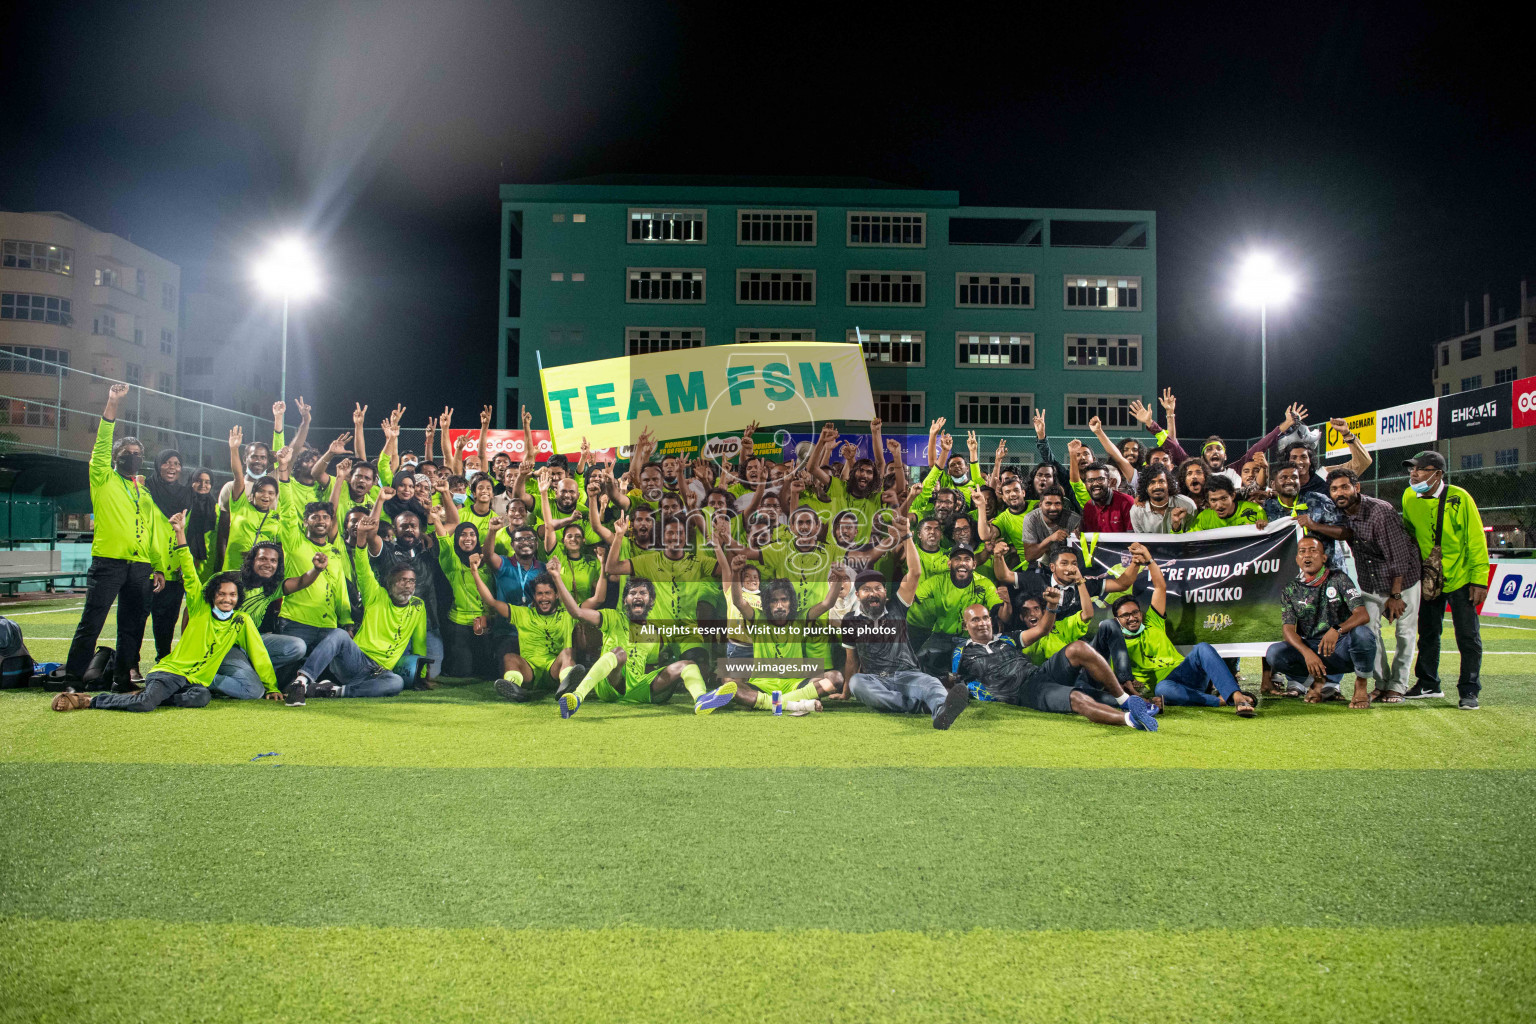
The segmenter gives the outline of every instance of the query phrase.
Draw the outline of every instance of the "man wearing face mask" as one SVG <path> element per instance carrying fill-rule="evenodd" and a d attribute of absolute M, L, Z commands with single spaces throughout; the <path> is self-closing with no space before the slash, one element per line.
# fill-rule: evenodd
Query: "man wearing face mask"
<path fill-rule="evenodd" d="M 1405 694 L 1409 699 L 1443 696 L 1439 675 L 1439 659 L 1444 615 L 1449 605 L 1461 664 L 1458 683 L 1460 709 L 1478 710 L 1482 648 L 1477 610 L 1486 596 L 1489 569 L 1487 542 L 1477 504 L 1465 489 L 1447 483 L 1445 458 L 1436 451 L 1423 451 L 1404 463 L 1411 481 L 1402 498 L 1403 526 L 1416 542 L 1426 567 L 1424 590 L 1431 590 L 1436 548 L 1442 581 L 1437 595 L 1422 594 L 1418 622 L 1419 651 L 1415 667 L 1416 685 Z"/>
<path fill-rule="evenodd" d="M 242 450 L 244 483 L 247 492 L 254 485 L 255 481 L 267 475 L 273 464 L 272 451 L 284 447 L 284 424 L 285 402 L 278 401 L 273 403 L 273 441 L 270 446 L 254 439 Z M 234 496 L 233 491 L 234 480 L 223 485 L 219 493 L 217 505 L 221 512 L 228 512 Z"/>
<path fill-rule="evenodd" d="M 182 637 L 168 657 L 161 660 L 145 679 L 143 689 L 130 693 L 101 694 L 93 697 L 70 690 L 56 696 L 51 706 L 57 712 L 90 708 L 139 712 L 148 712 L 163 704 L 174 707 L 203 708 L 210 702 L 210 687 L 227 653 L 237 644 L 245 651 L 270 700 L 278 697 L 273 670 L 257 627 L 238 607 L 245 597 L 238 572 L 215 574 L 205 586 L 199 584 L 184 532 L 185 513 L 178 512 L 166 526 L 174 532 L 175 556 L 189 585 L 189 620 Z"/>
<path fill-rule="evenodd" d="M 60 677 L 64 681 L 78 682 L 90 663 L 101 629 L 114 602 L 118 605 L 114 691 L 129 692 L 135 688 L 131 673 L 136 674 L 152 594 L 165 586 L 164 568 L 169 545 L 159 541 L 168 536 L 169 527 L 140 480 L 144 450 L 137 438 L 125 437 L 114 445 L 113 436 L 118 405 L 129 389 L 126 384 L 111 385 L 89 464 L 89 482 L 95 525 L 85 604 Z"/>

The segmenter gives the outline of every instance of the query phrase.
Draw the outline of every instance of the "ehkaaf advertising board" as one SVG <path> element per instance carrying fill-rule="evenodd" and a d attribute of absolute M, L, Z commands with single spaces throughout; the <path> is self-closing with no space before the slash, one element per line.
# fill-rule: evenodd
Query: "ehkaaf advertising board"
<path fill-rule="evenodd" d="M 1438 399 L 1439 433 L 1440 438 L 1454 438 L 1510 428 L 1512 424 L 1512 384 L 1506 383 L 1443 396 Z"/>

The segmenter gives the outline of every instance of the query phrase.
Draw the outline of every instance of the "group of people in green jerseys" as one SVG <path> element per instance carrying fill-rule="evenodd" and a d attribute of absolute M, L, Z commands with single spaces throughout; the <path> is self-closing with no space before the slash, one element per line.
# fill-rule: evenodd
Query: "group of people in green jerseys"
<path fill-rule="evenodd" d="M 1167 635 L 1165 577 L 1145 546 L 1133 544 L 1130 564 L 1091 577 L 1074 536 L 1084 532 L 1171 533 L 1235 527 L 1255 529 L 1287 516 L 1309 537 L 1284 636 L 1265 663 L 1265 693 L 1329 700 L 1349 667 L 1382 683 L 1377 698 L 1393 702 L 1392 665 L 1376 668 L 1380 620 L 1402 622 L 1404 582 L 1380 547 L 1378 509 L 1331 499 L 1300 405 L 1234 465 L 1217 437 L 1191 458 L 1173 436 L 1176 401 L 1164 391 L 1165 428 L 1140 401 L 1128 412 L 1153 438 L 1111 440 L 1096 416 L 1087 423 L 1105 450 L 1102 461 L 1076 440 L 1058 463 L 1036 412 L 1036 463 L 1011 465 L 1003 442 L 985 473 L 974 431 L 959 455 L 942 419 L 930 425 L 925 471 L 908 469 L 901 444 L 870 422 L 867 454 L 828 423 L 814 441 L 782 454 L 757 452 L 750 424 L 733 454 L 715 460 L 669 452 L 643 432 L 624 464 L 583 444 L 579 457 L 535 461 L 530 414 L 522 410 L 523 458 L 486 451 L 492 408 L 482 409 L 477 447 L 453 440 L 451 409 L 428 421 L 420 453 L 401 447 L 403 406 L 382 421 L 384 448 L 371 460 L 364 444 L 364 406 L 354 408 L 353 427 L 320 450 L 308 444 L 312 410 L 299 398 L 296 436 L 285 444 L 284 403 L 275 404 L 271 445 L 229 432 L 229 481 L 214 499 L 212 473 L 186 472 L 174 451 L 147 468 L 138 439 L 113 437 L 123 387 L 111 388 L 89 468 L 97 525 L 85 608 L 61 676 L 69 685 L 54 707 L 135 710 L 206 704 L 213 696 L 306 705 L 311 698 L 386 697 L 447 678 L 493 680 L 497 695 L 520 704 L 550 698 L 565 719 L 591 701 L 662 704 L 684 693 L 699 715 L 730 707 L 803 717 L 841 700 L 899 713 L 923 712 L 942 730 L 973 700 L 996 701 L 1151 732 L 1168 705 L 1227 707 L 1243 718 L 1256 714 L 1257 696 L 1240 688 L 1234 665 L 1205 643 L 1181 653 Z M 107 612 L 118 605 L 117 669 L 94 697 L 83 680 Z M 1394 594 L 1369 616 L 1367 587 L 1353 585 L 1356 561 Z M 136 659 L 148 614 L 157 616 L 155 669 L 142 675 Z M 159 646 L 161 604 L 182 618 L 180 641 Z M 1333 473 L 1359 474 L 1370 458 L 1347 433 L 1353 458 Z M 1352 551 L 1351 508 L 1374 518 Z M 1284 459 L 1272 488 L 1266 452 L 1278 442 Z M 1460 491 L 1452 523 L 1459 533 L 1471 498 Z"/>

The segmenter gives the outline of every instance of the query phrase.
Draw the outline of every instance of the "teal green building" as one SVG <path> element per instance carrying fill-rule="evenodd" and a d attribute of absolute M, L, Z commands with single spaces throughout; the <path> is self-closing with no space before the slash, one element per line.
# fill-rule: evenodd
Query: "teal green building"
<path fill-rule="evenodd" d="M 932 418 L 947 417 L 949 430 L 996 434 L 1029 431 L 1035 408 L 1045 411 L 1050 434 L 1083 430 L 1096 414 L 1111 433 L 1136 427 L 1127 407 L 1132 398 L 1152 402 L 1156 388 L 1156 226 L 1153 212 L 961 206 L 957 192 L 898 188 L 871 182 L 797 180 L 788 185 L 705 179 L 608 178 L 547 185 L 501 186 L 498 425 L 512 426 L 525 403 L 544 427 L 537 359 L 548 365 L 732 343 L 813 340 L 863 344 L 877 409 L 888 433 L 921 432 Z"/>

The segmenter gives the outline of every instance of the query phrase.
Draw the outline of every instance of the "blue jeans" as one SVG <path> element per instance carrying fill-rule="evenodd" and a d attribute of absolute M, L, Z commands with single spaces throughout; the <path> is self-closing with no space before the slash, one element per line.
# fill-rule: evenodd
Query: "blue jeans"
<path fill-rule="evenodd" d="M 332 631 L 311 650 L 300 671 L 313 682 L 328 668 L 335 682 L 343 687 L 342 697 L 375 697 L 397 695 L 404 687 L 404 680 L 395 672 L 384 670 L 365 654 L 343 630 Z"/>
<path fill-rule="evenodd" d="M 182 676 L 162 671 L 151 671 L 144 679 L 143 688 L 131 694 L 105 693 L 94 696 L 89 706 L 95 709 L 119 710 L 134 712 L 148 712 L 163 704 L 168 706 L 188 708 L 204 708 L 211 700 L 210 691 L 202 685 L 193 683 Z"/>
<path fill-rule="evenodd" d="M 444 645 L 441 633 L 436 630 L 428 630 L 426 634 L 426 656 L 431 662 L 427 674 L 427 679 L 436 679 L 440 672 L 444 657 Z M 414 666 L 411 674 L 414 675 Z"/>
<path fill-rule="evenodd" d="M 304 643 L 306 653 L 310 651 L 330 634 L 334 632 L 344 632 L 331 627 L 317 627 L 296 622 L 280 616 L 277 621 L 277 631 L 282 635 L 299 639 Z"/>
<path fill-rule="evenodd" d="M 897 713 L 906 713 L 923 709 L 936 716 L 947 697 L 947 691 L 936 677 L 920 671 L 906 671 L 888 674 L 856 673 L 848 679 L 850 694 L 862 703 L 878 711 Z"/>
<path fill-rule="evenodd" d="M 1373 674 L 1376 646 L 1375 638 L 1367 626 L 1353 629 L 1341 634 L 1332 654 L 1322 659 L 1327 670 L 1328 681 L 1336 690 L 1344 673 L 1352 668 L 1356 676 L 1369 678 Z M 1263 657 L 1274 673 L 1297 682 L 1309 682 L 1310 678 L 1303 655 L 1286 642 L 1272 644 Z M 1318 640 L 1310 640 L 1305 643 L 1313 652 L 1317 653 Z"/>
<path fill-rule="evenodd" d="M 1239 689 L 1235 679 L 1218 652 L 1209 643 L 1200 643 L 1191 650 L 1183 662 L 1154 687 L 1154 695 L 1162 697 L 1166 705 L 1203 706 L 1219 706 L 1223 700 L 1206 692 L 1207 685 L 1214 685 L 1221 697 L 1228 700 Z"/>
<path fill-rule="evenodd" d="M 209 687 L 216 694 L 237 699 L 260 699 L 266 690 L 245 650 L 237 645 L 228 652 Z M 305 645 L 299 638 L 277 634 L 263 634 L 262 639 L 273 668 L 277 672 L 299 663 L 305 657 Z"/>

